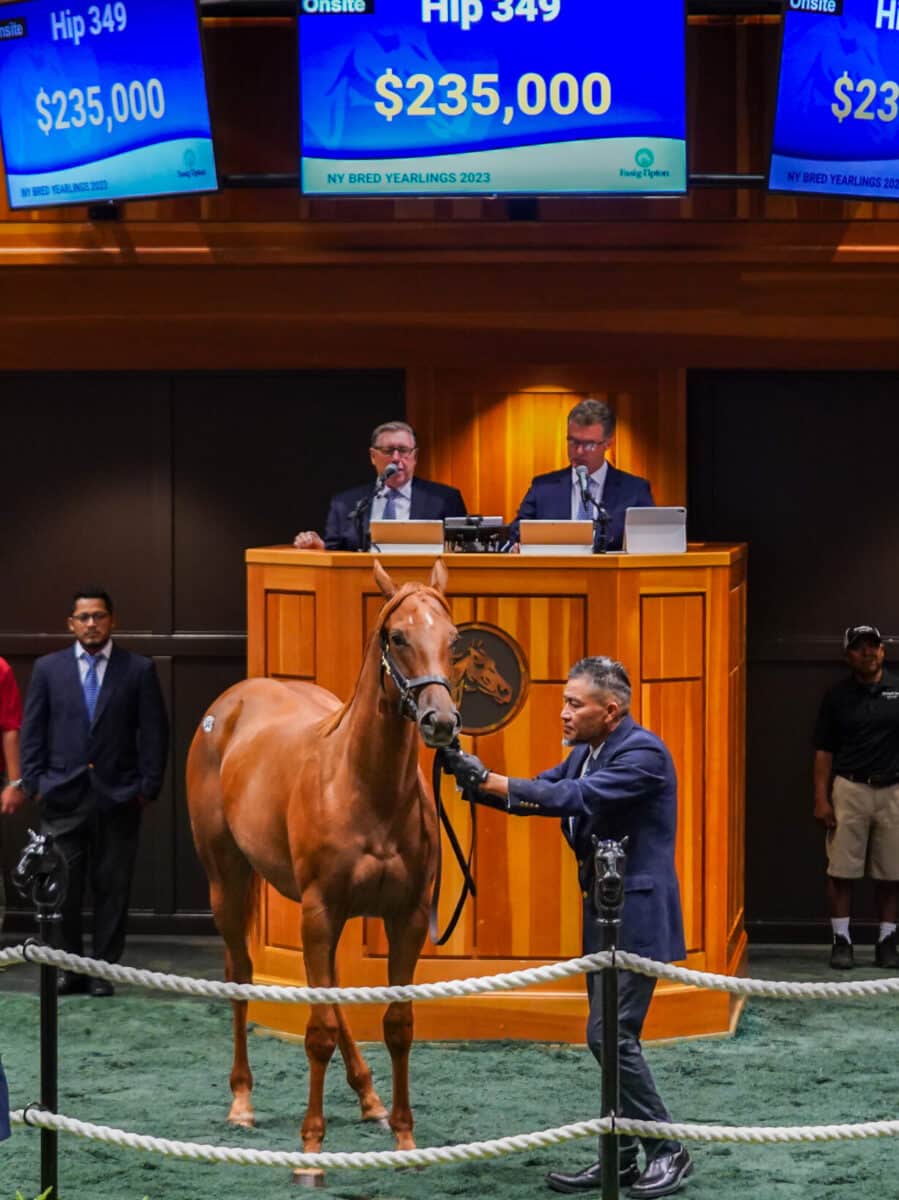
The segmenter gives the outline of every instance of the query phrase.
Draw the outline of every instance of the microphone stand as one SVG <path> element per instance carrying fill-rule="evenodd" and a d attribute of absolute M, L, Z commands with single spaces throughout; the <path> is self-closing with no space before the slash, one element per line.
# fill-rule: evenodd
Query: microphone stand
<path fill-rule="evenodd" d="M 376 483 L 374 488 L 369 496 L 360 498 L 352 508 L 348 515 L 354 526 L 358 545 L 357 551 L 367 551 L 370 547 L 370 530 L 366 529 L 365 522 L 365 517 L 372 505 L 379 491 L 381 484 L 379 479 Z"/>
<path fill-rule="evenodd" d="M 595 511 L 594 524 L 593 554 L 603 554 L 607 552 L 608 546 L 608 526 L 611 519 L 610 515 L 601 502 L 597 501 L 589 491 L 586 487 L 582 492 L 583 501 L 592 505 Z"/>

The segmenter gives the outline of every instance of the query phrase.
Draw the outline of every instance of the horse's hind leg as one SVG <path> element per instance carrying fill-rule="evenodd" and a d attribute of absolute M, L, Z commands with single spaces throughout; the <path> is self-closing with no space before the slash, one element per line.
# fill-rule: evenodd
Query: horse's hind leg
<path fill-rule="evenodd" d="M 238 983 L 252 983 L 252 964 L 247 947 L 247 932 L 258 891 L 252 868 L 232 842 L 233 852 L 216 854 L 214 864 L 207 864 L 210 881 L 210 900 L 215 923 L 225 942 L 225 978 Z M 232 1001 L 234 1051 L 230 1082 L 233 1099 L 227 1120 L 237 1125 L 251 1127 L 255 1122 L 251 1096 L 253 1081 L 247 1053 L 247 1001 Z"/>
<path fill-rule="evenodd" d="M 401 1150 L 416 1148 L 413 1133 L 414 1122 L 410 1104 L 409 1087 L 409 1057 L 413 1036 L 413 1015 L 411 1002 L 395 1001 L 388 1006 L 383 1019 L 384 1039 L 391 1056 L 393 1071 L 393 1095 L 389 1123 L 395 1135 L 397 1148 Z M 385 920 L 389 946 L 388 968 L 390 985 L 405 985 L 412 981 L 415 967 L 426 935 L 428 918 L 426 908 L 422 907 L 411 914 Z"/>
<path fill-rule="evenodd" d="M 387 1126 L 387 1110 L 373 1085 L 371 1070 L 359 1050 L 354 1040 L 340 1006 L 334 1006 L 338 1024 L 338 1045 L 345 1065 L 347 1081 L 358 1096 L 363 1121 L 377 1121 Z"/>

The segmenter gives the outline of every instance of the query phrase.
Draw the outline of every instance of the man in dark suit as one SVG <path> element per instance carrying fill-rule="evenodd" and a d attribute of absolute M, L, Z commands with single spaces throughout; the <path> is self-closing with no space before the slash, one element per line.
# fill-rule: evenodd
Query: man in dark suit
<path fill-rule="evenodd" d="M 523 519 L 556 520 L 595 519 L 599 504 L 608 516 L 605 527 L 606 550 L 622 549 L 625 511 L 629 507 L 650 507 L 654 505 L 649 481 L 617 469 L 605 460 L 605 455 L 614 437 L 616 417 L 606 403 L 586 398 L 568 413 L 567 444 L 570 467 L 535 477 L 521 503 L 513 526 L 514 540 L 518 542 L 518 522 Z M 577 473 L 578 466 L 586 469 L 590 501 L 584 501 Z"/>
<path fill-rule="evenodd" d="M 370 458 L 377 478 L 375 484 L 363 484 L 335 495 L 331 500 L 323 539 L 316 531 L 302 531 L 294 538 L 294 545 L 300 549 L 355 550 L 368 547 L 370 521 L 390 519 L 405 520 L 440 519 L 465 516 L 467 512 L 463 498 L 457 489 L 427 480 L 416 478 L 417 442 L 414 429 L 403 421 L 391 421 L 375 427 L 371 437 Z"/>
<path fill-rule="evenodd" d="M 476 756 L 445 750 L 448 767 L 465 788 L 475 788 L 474 799 L 516 815 L 561 817 L 563 834 L 576 853 L 583 898 L 583 953 L 599 951 L 599 933 L 593 906 L 593 837 L 619 840 L 629 837 L 619 948 L 668 963 L 686 957 L 678 882 L 674 862 L 677 804 L 676 774 L 669 751 L 657 736 L 637 724 L 629 714 L 632 687 L 623 665 L 603 656 L 582 659 L 571 668 L 563 696 L 562 721 L 565 744 L 575 747 L 565 761 L 532 780 L 510 778 L 490 772 Z M 619 976 L 621 1113 L 629 1118 L 666 1122 L 670 1119 L 641 1050 L 640 1037 L 656 979 L 623 970 Z M 635 1139 L 621 1137 L 620 1178 L 632 1197 L 650 1198 L 677 1192 L 693 1168 L 687 1149 L 678 1142 L 642 1139 L 648 1163 L 642 1173 L 637 1161 L 638 1147 Z M 555 1191 L 575 1193 L 601 1189 L 601 1164 L 597 1162 L 577 1174 L 550 1173 L 546 1181 Z M 589 1011 L 586 1042 L 601 1063 L 602 1039 L 601 989 L 598 975 L 587 975 Z"/>
<path fill-rule="evenodd" d="M 41 804 L 42 832 L 52 835 L 69 867 L 68 887 L 60 925 L 61 948 L 73 954 L 82 954 L 82 900 L 85 881 L 90 880 L 94 911 L 92 956 L 115 963 L 123 952 L 129 895 L 143 808 L 159 795 L 168 751 L 168 721 L 153 661 L 113 645 L 114 611 L 110 596 L 100 588 L 88 587 L 75 592 L 68 628 L 75 635 L 75 645 L 36 660 L 26 699 L 22 733 L 23 795 L 36 797 Z M 59 981 L 61 994 L 89 990 L 95 997 L 113 994 L 111 983 L 66 972 Z"/>

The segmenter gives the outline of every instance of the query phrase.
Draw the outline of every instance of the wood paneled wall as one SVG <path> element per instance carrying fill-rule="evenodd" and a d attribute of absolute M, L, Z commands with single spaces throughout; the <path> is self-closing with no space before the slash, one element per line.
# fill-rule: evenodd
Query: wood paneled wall
<path fill-rule="evenodd" d="M 675 370 L 614 370 L 600 362 L 590 366 L 493 366 L 481 369 L 411 368 L 407 373 L 407 414 L 420 436 L 420 473 L 433 478 L 450 480 L 461 489 L 471 512 L 513 516 L 533 476 L 565 465 L 567 457 L 565 442 L 567 412 L 587 395 L 609 402 L 617 416 L 616 440 L 608 458 L 620 468 L 650 478 L 657 504 L 684 504 L 686 493 L 686 422 L 684 372 Z"/>

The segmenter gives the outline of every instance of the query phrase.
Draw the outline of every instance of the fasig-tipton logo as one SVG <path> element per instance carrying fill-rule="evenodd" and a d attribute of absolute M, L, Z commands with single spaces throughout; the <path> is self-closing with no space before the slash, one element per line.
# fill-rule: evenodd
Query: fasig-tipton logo
<path fill-rule="evenodd" d="M 24 18 L 19 17 L 6 20 L 0 21 L 0 40 L 10 40 L 19 38 L 23 38 L 27 36 L 27 26 Z"/>
<path fill-rule="evenodd" d="M 300 15 L 351 14 L 371 14 L 375 12 L 375 0 L 300 0 Z"/>
<path fill-rule="evenodd" d="M 481 734 L 495 732 L 510 722 L 517 714 L 528 694 L 529 674 L 523 649 L 508 633 L 493 625 L 476 621 L 457 625 L 458 638 L 453 647 L 451 677 L 453 701 L 462 716 L 462 733 Z"/>

